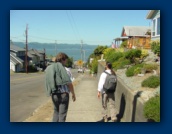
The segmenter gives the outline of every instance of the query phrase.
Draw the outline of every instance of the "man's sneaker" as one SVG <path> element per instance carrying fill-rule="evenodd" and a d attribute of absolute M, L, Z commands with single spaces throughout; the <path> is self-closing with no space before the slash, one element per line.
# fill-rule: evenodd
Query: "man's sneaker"
<path fill-rule="evenodd" d="M 112 118 L 111 121 L 113 122 L 117 122 L 117 118 Z"/>
<path fill-rule="evenodd" d="M 108 121 L 107 117 L 102 118 L 104 119 L 104 122 L 108 122 Z"/>

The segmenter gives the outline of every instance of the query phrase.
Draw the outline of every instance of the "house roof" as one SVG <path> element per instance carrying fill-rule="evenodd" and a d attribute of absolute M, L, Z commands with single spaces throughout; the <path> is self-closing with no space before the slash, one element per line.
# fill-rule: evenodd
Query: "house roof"
<path fill-rule="evenodd" d="M 152 19 L 153 16 L 156 11 L 159 11 L 157 10 L 150 10 L 147 15 L 146 18 L 147 19 Z"/>
<path fill-rule="evenodd" d="M 22 64 L 24 61 L 18 57 L 17 58 L 14 54 L 10 53 L 10 61 L 14 63 L 15 65 L 18 64 Z"/>
<path fill-rule="evenodd" d="M 21 51 L 25 51 L 25 49 L 19 47 L 14 45 L 15 44 L 10 43 L 10 50 L 12 50 L 16 52 Z"/>
<path fill-rule="evenodd" d="M 32 55 L 41 56 L 41 55 L 37 50 L 33 49 L 29 50 L 28 53 L 30 53 Z"/>
<path fill-rule="evenodd" d="M 28 51 L 27 55 L 29 56 L 27 57 L 31 57 L 31 58 L 35 56 Z"/>
<path fill-rule="evenodd" d="M 124 26 L 121 34 L 122 37 L 124 32 L 126 35 L 127 36 L 148 36 L 146 35 L 147 31 L 149 31 L 151 28 L 147 26 Z"/>
<path fill-rule="evenodd" d="M 40 53 L 38 54 L 42 54 L 46 53 L 42 50 L 37 51 Z"/>

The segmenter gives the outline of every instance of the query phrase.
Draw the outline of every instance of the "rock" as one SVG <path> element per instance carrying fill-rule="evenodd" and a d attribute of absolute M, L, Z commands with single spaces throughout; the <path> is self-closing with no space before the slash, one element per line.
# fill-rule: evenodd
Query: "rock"
<path fill-rule="evenodd" d="M 143 74 L 138 74 L 138 76 L 142 77 L 143 76 L 145 75 Z"/>

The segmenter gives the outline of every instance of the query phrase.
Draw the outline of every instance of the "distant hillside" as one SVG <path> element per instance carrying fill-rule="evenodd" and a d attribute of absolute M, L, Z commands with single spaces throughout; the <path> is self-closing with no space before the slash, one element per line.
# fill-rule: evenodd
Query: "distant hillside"
<path fill-rule="evenodd" d="M 75 61 L 76 60 L 82 59 L 81 58 L 81 44 L 56 44 L 56 48 L 55 45 L 55 43 L 44 43 L 30 42 L 32 43 L 28 43 L 28 49 L 44 50 L 45 47 L 46 56 L 47 55 L 55 56 L 57 53 L 62 52 L 66 53 L 69 57 L 73 57 Z M 85 50 L 85 60 L 87 60 L 90 55 L 91 54 L 92 54 L 95 49 L 99 45 L 93 45 L 83 44 L 83 50 Z M 13 44 L 22 48 L 25 48 L 25 43 L 21 42 L 13 42 Z M 83 52 L 83 57 L 82 57 L 84 61 L 84 54 Z"/>
<path fill-rule="evenodd" d="M 45 43 L 31 42 L 32 43 L 28 43 L 28 49 L 33 49 L 31 48 L 39 50 L 43 49 L 42 50 L 45 48 L 46 49 L 55 49 L 55 44 L 56 46 L 56 48 L 59 49 L 70 49 L 68 48 L 73 49 L 79 49 L 81 48 L 81 44 L 61 44 L 49 43 Z M 93 45 L 83 44 L 83 49 L 94 49 L 98 46 L 97 45 Z M 21 42 L 13 42 L 13 44 L 22 48 L 25 48 L 25 43 Z"/>

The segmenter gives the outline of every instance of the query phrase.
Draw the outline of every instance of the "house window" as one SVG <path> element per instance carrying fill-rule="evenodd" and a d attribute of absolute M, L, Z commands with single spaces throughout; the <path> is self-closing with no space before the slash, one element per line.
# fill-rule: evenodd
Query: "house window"
<path fill-rule="evenodd" d="M 152 36 L 159 36 L 160 34 L 160 17 L 155 19 L 154 18 L 153 23 L 152 32 Z"/>
<path fill-rule="evenodd" d="M 157 35 L 160 35 L 160 18 L 161 17 L 157 18 Z"/>
<path fill-rule="evenodd" d="M 156 25 L 155 27 L 156 23 L 156 20 L 154 18 L 153 23 L 153 27 L 152 32 L 152 36 L 155 36 L 155 29 Z"/>

